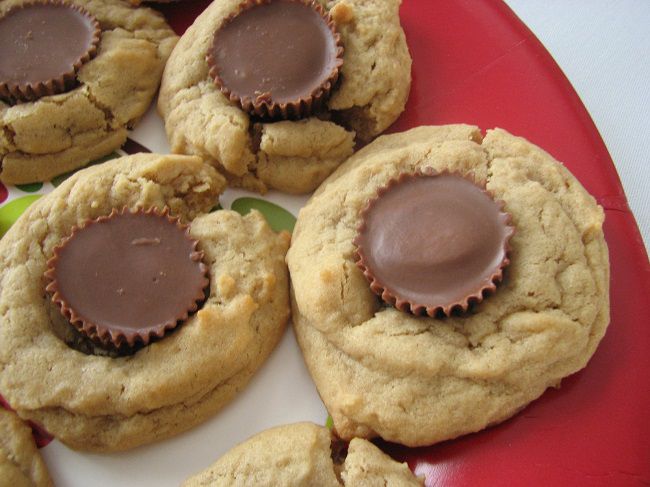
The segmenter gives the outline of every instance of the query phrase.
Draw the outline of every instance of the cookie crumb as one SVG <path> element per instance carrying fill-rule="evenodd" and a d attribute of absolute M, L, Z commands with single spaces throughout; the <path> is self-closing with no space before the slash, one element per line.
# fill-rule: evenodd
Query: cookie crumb
<path fill-rule="evenodd" d="M 235 281 L 229 274 L 223 274 L 219 276 L 217 283 L 218 291 L 221 295 L 227 299 L 231 297 L 234 293 L 235 289 Z"/>
<path fill-rule="evenodd" d="M 335 5 L 330 11 L 330 15 L 336 24 L 339 25 L 350 23 L 354 18 L 354 12 L 351 6 L 347 2 L 343 1 Z"/>
<path fill-rule="evenodd" d="M 334 282 L 336 278 L 334 273 L 331 270 L 327 269 L 322 269 L 320 273 L 320 280 L 324 283 L 329 283 Z"/>

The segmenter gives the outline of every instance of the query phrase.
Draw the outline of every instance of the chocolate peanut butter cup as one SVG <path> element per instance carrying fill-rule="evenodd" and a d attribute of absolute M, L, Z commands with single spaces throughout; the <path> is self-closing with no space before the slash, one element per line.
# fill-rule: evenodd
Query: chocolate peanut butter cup
<path fill-rule="evenodd" d="M 197 250 L 197 241 L 189 236 L 188 227 L 179 223 L 177 218 L 172 218 L 166 209 L 161 212 L 155 209 L 131 211 L 125 209 L 120 212 L 115 210 L 108 216 L 99 217 L 73 229 L 71 235 L 56 248 L 45 275 L 49 282 L 46 288 L 63 314 L 78 331 L 99 345 L 109 349 L 129 350 L 136 346 L 147 345 L 153 338 L 161 338 L 196 310 L 205 297 L 204 291 L 208 285 L 207 268 L 201 261 L 203 254 Z"/>
<path fill-rule="evenodd" d="M 323 108 L 339 75 L 339 71 L 343 61 L 343 47 L 334 23 L 322 6 L 310 0 L 246 0 L 216 31 L 207 58 L 210 75 L 221 91 L 232 101 L 239 104 L 244 111 L 265 119 L 295 119 L 307 116 Z"/>
<path fill-rule="evenodd" d="M 504 267 L 508 265 L 509 241 L 514 232 L 509 215 L 503 211 L 503 202 L 496 202 L 488 192 L 457 173 L 430 173 L 402 174 L 380 189 L 361 214 L 362 220 L 354 243 L 357 247 L 357 263 L 370 283 L 370 288 L 387 303 L 402 311 L 434 317 L 467 310 L 470 304 L 482 301 L 486 293 L 496 289 L 496 283 L 501 281 Z"/>
<path fill-rule="evenodd" d="M 33 101 L 44 96 L 62 93 L 75 87 L 78 83 L 76 75 L 81 66 L 96 55 L 101 33 L 101 29 L 97 20 L 82 7 L 62 1 L 53 0 L 26 3 L 8 10 L 0 19 L 0 98 L 10 103 Z"/>

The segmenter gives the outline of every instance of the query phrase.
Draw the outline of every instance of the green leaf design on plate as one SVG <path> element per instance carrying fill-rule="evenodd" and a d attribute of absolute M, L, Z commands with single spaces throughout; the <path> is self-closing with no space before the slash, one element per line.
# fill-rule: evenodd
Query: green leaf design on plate
<path fill-rule="evenodd" d="M 39 199 L 42 195 L 29 195 L 14 200 L 0 208 L 0 236 L 3 236 L 23 212 L 35 201 Z"/>
<path fill-rule="evenodd" d="M 325 424 L 325 425 L 328 429 L 332 430 L 334 426 L 333 419 L 329 414 L 327 418 Z"/>
<path fill-rule="evenodd" d="M 73 174 L 78 171 L 85 168 L 83 167 L 57 176 L 51 180 L 52 186 L 57 187 L 67 179 Z M 113 159 L 121 157 L 120 153 L 114 152 L 109 154 L 89 163 L 84 167 L 88 167 L 106 162 Z"/>
<path fill-rule="evenodd" d="M 39 191 L 43 186 L 43 183 L 39 182 L 35 183 L 25 184 L 20 185 L 16 185 L 17 188 L 24 192 L 31 193 Z"/>
<path fill-rule="evenodd" d="M 265 217 L 267 221 L 274 231 L 279 231 L 284 230 L 292 232 L 295 225 L 296 219 L 292 214 L 283 208 L 273 203 L 256 198 L 248 197 L 243 197 L 234 201 L 231 206 L 232 210 L 236 211 L 242 215 L 247 214 L 251 209 L 255 209 L 261 212 Z"/>

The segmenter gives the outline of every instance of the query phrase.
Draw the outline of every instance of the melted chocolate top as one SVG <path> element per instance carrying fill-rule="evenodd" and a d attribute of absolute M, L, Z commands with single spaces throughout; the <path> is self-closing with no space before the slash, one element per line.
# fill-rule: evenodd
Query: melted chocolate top
<path fill-rule="evenodd" d="M 429 309 L 440 307 L 444 309 L 462 302 L 491 284 L 506 260 L 506 244 L 514 229 L 507 224 L 508 217 L 486 192 L 465 178 L 450 174 L 409 176 L 390 186 L 365 210 L 363 222 L 356 240 L 359 255 L 368 275 L 377 283 L 379 288 L 400 300 L 410 303 L 411 309 L 423 306 Z"/>
<path fill-rule="evenodd" d="M 276 103 L 293 102 L 312 95 L 330 76 L 336 67 L 337 44 L 330 28 L 323 17 L 311 7 L 299 1 L 285 0 L 274 0 L 245 9 L 225 24 L 215 34 L 211 51 L 221 83 L 240 99 L 269 99 Z"/>
<path fill-rule="evenodd" d="M 74 73 L 74 65 L 93 47 L 96 31 L 96 27 L 92 18 L 71 6 L 58 3 L 35 3 L 11 10 L 4 17 L 0 18 L 0 82 L 18 85 L 42 83 L 59 78 L 68 73 Z"/>
<path fill-rule="evenodd" d="M 190 238 L 185 230 L 165 216 L 142 212 L 132 213 L 126 212 L 95 220 L 77 231 L 56 251 L 51 275 L 59 300 L 82 322 L 125 334 L 130 344 L 134 334 L 144 334 L 150 330 L 172 324 L 187 316 L 187 312 L 203 297 L 203 290 L 208 284 L 205 267 L 200 260 L 201 254 L 196 251 L 196 242 Z"/>

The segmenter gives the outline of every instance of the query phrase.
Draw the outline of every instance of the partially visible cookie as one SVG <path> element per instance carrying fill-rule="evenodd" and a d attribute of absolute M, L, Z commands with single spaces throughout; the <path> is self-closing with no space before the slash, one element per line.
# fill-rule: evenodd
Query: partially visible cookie
<path fill-rule="evenodd" d="M 0 178 L 4 183 L 17 184 L 48 180 L 57 175 L 80 167 L 119 148 L 126 140 L 128 129 L 134 126 L 149 107 L 159 85 L 165 63 L 178 38 L 160 14 L 148 8 L 135 7 L 125 0 L 107 0 L 100 2 L 89 0 L 69 0 L 72 4 L 83 8 L 99 22 L 101 33 L 96 56 L 83 64 L 76 74 L 77 86 L 59 94 L 43 96 L 33 101 L 14 103 L 9 100 L 0 100 Z M 15 7 L 30 3 L 26 0 L 6 0 L 0 4 L 0 18 Z"/>
<path fill-rule="evenodd" d="M 346 454 L 340 455 L 332 450 L 333 437 L 328 429 L 311 423 L 298 423 L 270 429 L 256 435 L 232 449 L 206 470 L 188 479 L 183 483 L 183 487 L 204 486 L 256 486 L 263 487 L 284 486 L 289 487 L 328 486 L 369 487 L 378 486 L 401 487 L 422 486 L 421 482 L 413 475 L 406 464 L 396 462 L 370 442 L 358 438 L 351 441 Z"/>
<path fill-rule="evenodd" d="M 288 233 L 274 234 L 260 213 L 254 211 L 244 216 L 226 209 L 210 213 L 226 183 L 211 166 L 195 157 L 137 154 L 79 171 L 29 208 L 0 240 L 0 369 L 0 390 L 9 404 L 25 419 L 32 419 L 70 447 L 82 450 L 104 451 L 121 450 L 158 440 L 191 428 L 219 410 L 241 390 L 272 351 L 284 331 L 289 315 L 288 274 L 284 260 L 289 241 Z M 121 208 L 167 209 L 189 227 L 189 236 L 196 241 L 209 275 L 209 291 L 199 309 L 162 338 L 128 355 L 117 354 L 87 339 L 72 327 L 46 289 L 48 262 L 56 249 L 74 228 Z M 134 235 L 131 246 L 168 245 L 163 241 Z M 116 287 L 114 292 L 121 295 L 127 287 Z M 136 272 L 136 261 L 128 265 Z M 106 239 L 107 249 L 114 242 Z"/>
<path fill-rule="evenodd" d="M 558 387 L 562 379 L 586 366 L 609 324 L 609 259 L 603 233 L 604 211 L 568 170 L 540 148 L 501 129 L 490 130 L 483 139 L 479 128 L 465 125 L 416 128 L 403 133 L 380 137 L 345 162 L 319 189 L 299 214 L 287 260 L 291 273 L 294 327 L 306 362 L 320 394 L 334 421 L 334 429 L 343 439 L 379 437 L 410 446 L 423 446 L 474 432 L 509 418 L 550 387 Z M 444 317 L 417 316 L 386 303 L 374 292 L 359 266 L 355 240 L 363 218 L 362 209 L 392 180 L 402 175 L 428 171 L 454 173 L 486 188 L 495 200 L 500 200 L 516 231 L 509 241 L 509 264 L 498 287 L 467 312 Z M 405 278 L 420 272 L 424 264 L 444 253 L 450 266 L 430 278 L 456 280 L 467 257 L 459 249 L 484 243 L 477 235 L 458 238 L 455 220 L 442 224 L 423 225 L 426 230 L 418 237 L 403 236 L 398 246 L 419 251 L 407 253 L 401 263 Z M 429 207 L 416 208 L 406 217 L 416 225 L 420 215 L 430 211 Z M 449 246 L 433 247 L 434 237 L 448 238 Z"/>
<path fill-rule="evenodd" d="M 0 407 L 0 484 L 9 487 L 47 487 L 53 485 L 45 464 L 39 453 L 33 438 L 31 428 L 24 423 L 16 414 Z"/>
<path fill-rule="evenodd" d="M 423 482 L 410 471 L 407 464 L 395 461 L 370 442 L 359 438 L 353 438 L 349 444 L 346 458 L 340 469 L 340 477 L 344 486 L 355 487 L 411 487 L 422 486 Z"/>
<path fill-rule="evenodd" d="M 404 109 L 410 86 L 410 72 L 411 60 L 399 19 L 399 0 L 338 0 L 317 2 L 329 12 L 340 35 L 344 51 L 338 85 L 334 86 L 325 109 L 300 120 L 271 121 L 251 116 L 221 92 L 210 75 L 207 59 L 216 30 L 244 4 L 256 3 L 240 0 L 220 0 L 212 3 L 196 20 L 183 36 L 171 56 L 164 73 L 158 107 L 164 119 L 167 135 L 174 152 L 199 155 L 209 161 L 227 177 L 230 184 L 261 192 L 271 188 L 293 193 L 311 192 L 343 161 L 353 153 L 356 141 L 367 142 L 385 130 Z"/>
<path fill-rule="evenodd" d="M 140 5 L 142 3 L 172 3 L 184 1 L 188 1 L 186 0 L 129 0 L 132 4 L 136 5 Z"/>

